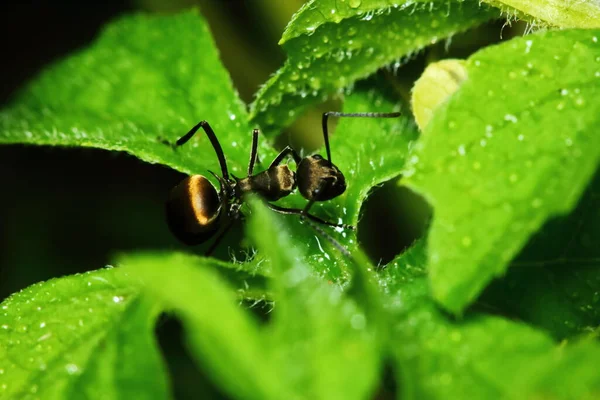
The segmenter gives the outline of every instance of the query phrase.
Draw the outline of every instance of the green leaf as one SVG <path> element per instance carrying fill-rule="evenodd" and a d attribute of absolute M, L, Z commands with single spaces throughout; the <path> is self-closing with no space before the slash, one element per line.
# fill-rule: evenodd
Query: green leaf
<path fill-rule="evenodd" d="M 123 398 L 156 399 L 170 398 L 169 386 L 162 361 L 153 335 L 156 318 L 160 309 L 156 303 L 139 295 L 137 287 L 118 269 L 106 269 L 54 280 L 34 285 L 12 296 L 2 303 L 0 318 L 0 393 L 3 398 L 17 399 L 42 398 L 46 399 L 63 398 Z"/>
<path fill-rule="evenodd" d="M 212 268 L 210 259 L 185 254 L 165 253 L 142 253 L 122 256 L 117 260 L 130 274 L 139 278 L 144 285 L 147 292 L 160 300 L 181 319 L 184 325 L 192 356 L 220 386 L 225 391 L 236 398 L 251 399 L 271 399 L 284 398 L 287 390 L 279 379 L 271 379 L 278 374 L 268 357 L 268 344 L 260 334 L 257 322 L 236 304 L 233 290 L 223 282 Z"/>
<path fill-rule="evenodd" d="M 310 212 L 329 221 L 357 225 L 361 205 L 374 186 L 398 176 L 404 168 L 406 158 L 418 134 L 415 125 L 407 115 L 396 118 L 339 118 L 337 126 L 330 140 L 332 160 L 346 176 L 347 191 L 341 196 L 332 200 L 315 204 Z M 336 283 L 347 281 L 348 275 L 346 257 L 337 257 L 340 253 L 334 248 L 324 252 L 323 247 L 327 248 L 327 241 L 320 235 L 316 235 L 313 229 L 308 226 L 301 227 L 297 223 L 291 226 L 298 243 L 309 256 L 309 263 L 320 273 Z M 387 98 L 375 89 L 356 91 L 345 98 L 343 110 L 347 112 L 362 112 L 366 111 L 389 112 L 399 110 L 394 100 Z M 322 227 L 342 244 L 353 250 L 358 249 L 355 232 Z M 303 208 L 307 201 L 297 194 L 282 201 L 286 206 Z M 325 149 L 321 149 L 318 154 L 326 155 Z M 290 220 L 299 219 L 295 216 L 288 216 Z M 365 141 L 365 135 L 368 131 L 369 139 Z M 332 258 L 338 258 L 333 262 L 327 262 Z"/>
<path fill-rule="evenodd" d="M 505 277 L 491 284 L 482 296 L 479 302 L 532 324 L 542 327 L 558 339 L 593 331 L 600 326 L 600 250 L 597 245 L 600 240 L 600 214 L 598 210 L 598 197 L 600 193 L 600 169 L 574 211 L 566 217 L 551 220 L 531 239 L 523 250 L 511 264 L 511 268 Z"/>
<path fill-rule="evenodd" d="M 410 186 L 423 193 L 435 209 L 429 237 L 429 262 L 430 280 L 435 298 L 446 308 L 457 313 L 472 301 L 492 278 L 503 273 L 511 260 L 548 218 L 567 213 L 573 208 L 598 165 L 600 158 L 600 138 L 595 132 L 600 113 L 600 46 L 597 42 L 600 31 L 574 30 L 533 35 L 481 50 L 467 61 L 468 78 L 445 106 L 439 108 L 424 132 L 412 158 L 414 168 L 406 168 Z"/>
<path fill-rule="evenodd" d="M 258 399 L 303 398 L 363 398 L 373 390 L 378 373 L 380 352 L 377 338 L 361 307 L 342 293 L 340 286 L 330 285 L 312 275 L 310 267 L 303 262 L 304 257 L 291 238 L 286 228 L 279 223 L 271 211 L 254 202 L 249 223 L 252 238 L 258 245 L 261 255 L 265 256 L 272 271 L 272 290 L 276 303 L 271 321 L 262 330 L 250 315 L 235 304 L 232 290 L 225 285 L 209 267 L 210 259 L 180 254 L 143 254 L 122 256 L 119 261 L 130 274 L 140 278 L 149 294 L 159 299 L 183 321 L 193 356 L 223 389 L 236 398 Z"/>
<path fill-rule="evenodd" d="M 208 120 L 220 140 L 234 174 L 244 171 L 251 140 L 251 133 L 244 106 L 238 98 L 226 71 L 221 65 L 207 25 L 196 11 L 173 16 L 136 15 L 125 17 L 107 26 L 93 45 L 51 67 L 34 80 L 15 100 L 11 107 L 0 112 L 0 143 L 22 143 L 44 145 L 83 146 L 128 152 L 147 162 L 164 164 L 186 173 L 204 173 L 208 169 L 219 171 L 217 160 L 208 140 L 201 130 L 191 143 L 174 150 L 163 141 L 173 143 L 200 120 Z M 269 147 L 262 141 L 261 152 L 269 152 Z"/>
<path fill-rule="evenodd" d="M 379 345 L 373 325 L 361 307 L 342 292 L 339 286 L 329 285 L 324 281 L 315 277 L 304 261 L 305 257 L 286 228 L 271 211 L 267 210 L 258 200 L 254 200 L 248 228 L 251 237 L 273 266 L 273 290 L 276 300 L 274 314 L 267 332 L 274 363 L 278 366 L 279 379 L 285 379 L 285 385 L 293 390 L 296 398 L 325 399 L 365 399 L 372 392 L 377 381 L 380 355 Z"/>
<path fill-rule="evenodd" d="M 504 13 L 520 16 L 530 16 L 534 18 L 539 25 L 539 22 L 563 28 L 600 28 L 600 4 L 592 1 L 562 0 L 546 0 L 542 1 L 516 0 L 483 0 L 486 2 L 502 9 Z"/>
<path fill-rule="evenodd" d="M 394 5 L 386 1 L 362 1 L 350 0 L 346 3 L 331 0 L 322 2 L 312 1 L 306 4 L 294 18 L 286 30 L 282 42 L 289 57 L 285 64 L 266 84 L 259 92 L 256 100 L 251 107 L 251 119 L 263 127 L 269 136 L 277 134 L 279 129 L 289 124 L 308 106 L 321 101 L 328 96 L 371 74 L 381 67 L 394 62 L 399 66 L 401 59 L 431 44 L 480 24 L 497 16 L 497 11 L 487 7 L 482 7 L 476 1 L 398 2 Z"/>
<path fill-rule="evenodd" d="M 511 398 L 594 399 L 600 394 L 600 375 L 596 367 L 600 359 L 600 345 L 593 340 L 558 346 L 548 336 L 525 325 L 497 317 L 471 313 L 460 321 L 450 319 L 436 308 L 430 296 L 424 272 L 426 246 L 422 241 L 418 243 L 387 266 L 382 273 L 381 286 L 388 299 L 389 309 L 395 319 L 391 327 L 394 334 L 389 348 L 395 357 L 400 399 L 423 399 L 471 398 L 484 399 Z"/>

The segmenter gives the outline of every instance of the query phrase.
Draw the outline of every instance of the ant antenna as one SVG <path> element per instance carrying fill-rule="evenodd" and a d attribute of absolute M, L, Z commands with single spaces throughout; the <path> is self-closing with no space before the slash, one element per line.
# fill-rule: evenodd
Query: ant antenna
<path fill-rule="evenodd" d="M 327 157 L 328 160 L 331 164 L 331 154 L 329 142 L 328 125 L 328 120 L 329 116 L 338 117 L 357 117 L 380 118 L 393 118 L 398 117 L 402 114 L 400 112 L 382 113 L 373 112 L 353 113 L 347 113 L 330 111 L 323 113 L 322 119 L 322 128 L 324 136 L 324 141 L 326 149 Z"/>
<path fill-rule="evenodd" d="M 259 129 L 254 129 L 253 132 L 253 138 L 251 148 L 251 153 L 247 172 L 247 176 L 251 176 L 253 173 L 254 166 L 257 160 L 257 152 Z"/>
<path fill-rule="evenodd" d="M 186 143 L 192 138 L 199 128 L 203 128 L 211 143 L 215 151 L 218 158 L 222 173 L 223 178 L 227 181 L 229 180 L 229 174 L 225 157 L 221 146 L 214 132 L 210 126 L 207 121 L 201 121 L 195 126 L 184 136 L 177 140 L 176 146 L 180 146 Z"/>

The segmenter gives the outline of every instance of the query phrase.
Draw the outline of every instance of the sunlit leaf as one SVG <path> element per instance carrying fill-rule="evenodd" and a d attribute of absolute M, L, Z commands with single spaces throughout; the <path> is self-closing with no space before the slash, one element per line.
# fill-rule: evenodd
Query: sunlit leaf
<path fill-rule="evenodd" d="M 549 336 L 526 325 L 498 317 L 472 313 L 461 320 L 455 320 L 438 310 L 430 296 L 424 269 L 426 262 L 426 245 L 419 241 L 415 246 L 388 265 L 382 274 L 381 285 L 388 298 L 389 310 L 395 318 L 391 328 L 393 332 L 390 346 L 395 357 L 400 399 L 424 399 L 470 398 L 485 399 L 510 398 L 594 399 L 600 394 L 600 375 L 595 367 L 600 360 L 600 347 L 596 341 L 585 341 L 561 346 L 553 342 Z"/>
<path fill-rule="evenodd" d="M 248 124 L 245 108 L 237 96 L 226 71 L 222 66 L 206 23 L 196 11 L 172 16 L 137 15 L 125 17 L 107 26 L 91 46 L 49 68 L 25 88 L 7 109 L 0 112 L 0 143 L 22 143 L 42 145 L 81 146 L 123 151 L 130 153 L 145 161 L 167 165 L 186 173 L 206 173 L 207 168 L 219 172 L 216 156 L 202 130 L 190 143 L 175 150 L 164 142 L 173 143 L 201 120 L 207 120 L 215 130 L 234 173 L 240 174 L 245 170 L 251 139 L 251 130 Z M 268 152 L 269 148 L 263 139 L 261 152 Z"/>
<path fill-rule="evenodd" d="M 514 316 L 545 329 L 557 338 L 561 339 L 578 334 L 593 332 L 600 324 L 600 250 L 596 244 L 600 242 L 600 215 L 598 211 L 600 194 L 600 171 L 597 171 L 593 181 L 579 201 L 578 207 L 567 216 L 551 220 L 533 237 L 512 263 L 506 276 L 490 285 L 480 300 L 485 306 Z"/>
<path fill-rule="evenodd" d="M 350 0 L 346 1 L 309 2 L 296 15 L 286 30 L 282 42 L 288 55 L 286 63 L 266 84 L 259 92 L 251 108 L 251 118 L 265 129 L 268 135 L 278 134 L 279 128 L 289 125 L 307 106 L 320 102 L 328 96 L 375 72 L 379 68 L 394 62 L 399 66 L 404 58 L 431 44 L 480 24 L 498 16 L 498 11 L 484 6 L 475 1 L 445 1 L 423 2 L 404 1 L 391 3 L 386 1 L 361 1 Z"/>
<path fill-rule="evenodd" d="M 526 0 L 484 0 L 485 2 L 500 8 L 509 15 L 513 14 L 519 17 L 529 18 L 533 17 L 534 21 L 563 28 L 600 28 L 600 3 L 592 1 L 564 0 L 538 0 L 534 1 Z"/>
<path fill-rule="evenodd" d="M 458 313 L 476 296 L 493 277 L 504 273 L 510 261 L 549 217 L 568 213 L 575 205 L 597 167 L 600 156 L 600 137 L 594 133 L 599 120 L 600 56 L 599 31 L 574 30 L 533 35 L 482 50 L 467 61 L 468 78 L 446 104 L 438 110 L 425 130 L 412 158 L 415 170 L 408 169 L 409 184 L 424 194 L 435 210 L 429 238 L 429 271 L 434 297 L 447 309 Z"/>
<path fill-rule="evenodd" d="M 285 379 L 286 386 L 293 390 L 297 398 L 326 399 L 363 399 L 374 390 L 378 375 L 380 352 L 376 333 L 361 306 L 344 294 L 339 286 L 329 284 L 315 277 L 309 266 L 304 263 L 305 258 L 296 246 L 296 240 L 274 214 L 255 200 L 249 226 L 249 234 L 273 267 L 273 290 L 276 301 L 271 324 L 267 332 L 274 364 L 278 365 L 279 379 Z"/>
<path fill-rule="evenodd" d="M 0 317 L 0 394 L 2 398 L 19 399 L 133 398 L 140 399 L 170 399 L 168 380 L 154 336 L 154 325 L 160 308 L 158 303 L 140 295 L 137 287 L 118 269 L 106 269 L 54 280 L 34 285 L 12 296 L 2 303 Z"/>
<path fill-rule="evenodd" d="M 357 226 L 361 205 L 374 186 L 399 176 L 403 169 L 410 149 L 418 135 L 416 127 L 406 114 L 398 118 L 339 118 L 335 131 L 330 139 L 332 161 L 346 175 L 347 191 L 341 196 L 332 200 L 315 204 L 311 210 L 313 214 L 332 222 L 349 224 Z M 345 268 L 337 262 L 328 262 L 332 258 L 329 251 L 322 251 L 327 245 L 327 240 L 320 235 L 315 235 L 315 231 L 308 226 L 302 227 L 294 225 L 294 232 L 298 239 L 295 244 L 305 249 L 311 260 L 311 264 L 329 279 L 343 282 L 346 278 Z M 375 90 L 357 91 L 345 98 L 343 110 L 347 112 L 363 112 L 367 111 L 382 112 L 399 111 L 399 105 Z M 355 250 L 357 245 L 355 235 L 352 231 L 322 227 L 343 245 Z M 286 205 L 303 208 L 308 201 L 297 195 L 285 200 Z M 339 253 L 332 247 L 331 252 L 335 259 Z M 325 148 L 317 152 L 326 158 Z M 344 265 L 347 261 L 342 256 L 340 262 Z M 298 218 L 290 216 L 289 219 Z"/>
<path fill-rule="evenodd" d="M 211 268 L 209 259 L 183 254 L 146 253 L 121 256 L 118 263 L 126 268 L 129 273 L 139 278 L 144 285 L 147 292 L 159 300 L 181 320 L 185 327 L 187 340 L 192 354 L 196 360 L 217 383 L 228 393 L 237 398 L 246 399 L 272 399 L 283 398 L 287 390 L 280 380 L 271 379 L 277 372 L 267 356 L 268 344 L 260 332 L 257 321 L 237 305 L 233 290 L 220 279 L 216 272 Z"/>

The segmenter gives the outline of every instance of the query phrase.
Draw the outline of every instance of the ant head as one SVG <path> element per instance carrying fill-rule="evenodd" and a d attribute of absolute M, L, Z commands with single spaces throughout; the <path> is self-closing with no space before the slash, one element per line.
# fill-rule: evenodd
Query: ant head
<path fill-rule="evenodd" d="M 344 193 L 346 186 L 344 175 L 334 164 L 317 154 L 302 159 L 297 169 L 297 174 L 298 188 L 303 197 L 309 200 L 320 201 L 326 201 L 334 198 Z"/>

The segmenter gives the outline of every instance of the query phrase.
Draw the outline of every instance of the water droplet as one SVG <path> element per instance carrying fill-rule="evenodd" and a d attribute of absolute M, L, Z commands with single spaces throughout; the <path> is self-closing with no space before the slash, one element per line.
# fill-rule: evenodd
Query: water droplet
<path fill-rule="evenodd" d="M 329 40 L 328 36 L 323 36 L 322 40 L 324 44 L 325 43 L 328 43 L 329 41 Z"/>
<path fill-rule="evenodd" d="M 41 328 L 45 328 L 46 327 L 46 323 L 45 322 L 41 322 L 39 326 Z"/>
<path fill-rule="evenodd" d="M 469 236 L 464 236 L 461 241 L 461 242 L 464 247 L 467 247 L 471 246 L 472 242 L 472 238 Z"/>
<path fill-rule="evenodd" d="M 121 296 L 113 296 L 113 298 L 112 299 L 114 303 L 119 303 L 123 301 L 123 297 Z"/>
<path fill-rule="evenodd" d="M 525 137 L 523 134 L 519 134 L 517 138 L 519 141 L 523 141 Z"/>
<path fill-rule="evenodd" d="M 517 123 L 518 120 L 516 116 L 511 114 L 506 114 L 504 117 L 505 120 L 513 123 Z"/>
<path fill-rule="evenodd" d="M 564 102 L 561 102 L 557 104 L 556 109 L 559 110 L 563 110 L 565 106 Z"/>
<path fill-rule="evenodd" d="M 524 43 L 526 43 L 525 54 L 528 54 L 530 52 L 532 44 L 533 43 L 532 40 L 528 40 Z"/>
<path fill-rule="evenodd" d="M 487 145 L 487 141 L 485 139 L 481 139 L 480 141 L 480 145 L 481 147 L 485 147 Z"/>
<path fill-rule="evenodd" d="M 594 43 L 598 42 L 598 39 L 595 35 L 594 37 L 593 35 L 592 40 Z"/>
<path fill-rule="evenodd" d="M 357 8 L 361 5 L 362 1 L 363 0 L 349 0 L 348 5 L 353 8 Z"/>
<path fill-rule="evenodd" d="M 473 163 L 473 167 L 475 170 L 479 170 L 481 167 L 481 163 L 476 161 L 476 162 Z"/>
<path fill-rule="evenodd" d="M 560 92 L 561 95 L 563 96 L 568 95 L 569 91 L 566 89 L 562 89 Z"/>
<path fill-rule="evenodd" d="M 68 364 L 64 366 L 68 374 L 71 375 L 78 373 L 80 371 L 79 367 L 75 364 Z"/>
<path fill-rule="evenodd" d="M 569 147 L 573 145 L 573 140 L 570 138 L 566 138 L 565 141 L 566 146 L 568 146 Z"/>
<path fill-rule="evenodd" d="M 575 104 L 578 106 L 583 106 L 585 103 L 584 99 L 580 97 L 579 97 L 575 100 Z"/>
<path fill-rule="evenodd" d="M 466 153 L 465 147 L 464 145 L 460 145 L 457 150 L 458 150 L 458 153 L 462 156 L 464 156 Z"/>
<path fill-rule="evenodd" d="M 335 9 L 331 9 L 330 12 L 331 14 L 335 14 L 336 12 L 336 10 Z"/>

